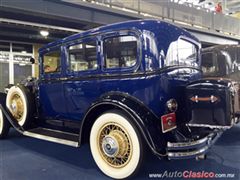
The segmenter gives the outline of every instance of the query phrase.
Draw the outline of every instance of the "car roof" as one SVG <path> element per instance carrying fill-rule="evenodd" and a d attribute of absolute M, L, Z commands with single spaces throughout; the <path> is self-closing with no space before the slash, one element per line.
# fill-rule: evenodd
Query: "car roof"
<path fill-rule="evenodd" d="M 39 49 L 39 52 L 43 51 L 46 49 L 60 45 L 63 43 L 66 43 L 70 41 L 84 37 L 102 33 L 121 30 L 127 30 L 125 29 L 132 30 L 130 29 L 135 30 L 143 32 L 145 31 L 150 32 L 156 36 L 158 36 L 163 39 L 162 40 L 166 41 L 170 41 L 171 39 L 175 39 L 179 37 L 180 36 L 184 36 L 189 38 L 199 43 L 199 41 L 197 38 L 187 31 L 172 24 L 163 21 L 157 20 L 136 20 L 132 21 L 129 21 L 123 22 L 107 25 L 92 29 L 79 33 L 70 36 L 65 38 L 48 44 Z"/>

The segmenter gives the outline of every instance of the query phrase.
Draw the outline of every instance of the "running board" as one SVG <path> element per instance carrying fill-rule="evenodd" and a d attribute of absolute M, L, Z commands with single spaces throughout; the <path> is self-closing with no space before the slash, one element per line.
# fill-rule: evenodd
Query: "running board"
<path fill-rule="evenodd" d="M 57 143 L 66 145 L 74 147 L 79 147 L 79 136 L 78 134 L 74 134 L 60 131 L 49 129 L 38 127 L 40 128 L 37 128 L 26 131 L 23 132 L 23 135 L 30 137 L 32 137 L 38 139 L 44 140 Z"/>
<path fill-rule="evenodd" d="M 1 104 L 0 103 L 0 108 L 7 119 L 14 128 L 15 129 L 20 133 L 26 136 L 35 138 L 48 141 L 66 145 L 75 147 L 79 147 L 80 146 L 79 141 L 79 134 L 74 134 L 66 132 L 50 129 L 48 129 L 41 127 L 30 129 L 26 131 L 18 124 L 16 119 L 15 119 L 7 108 Z"/>

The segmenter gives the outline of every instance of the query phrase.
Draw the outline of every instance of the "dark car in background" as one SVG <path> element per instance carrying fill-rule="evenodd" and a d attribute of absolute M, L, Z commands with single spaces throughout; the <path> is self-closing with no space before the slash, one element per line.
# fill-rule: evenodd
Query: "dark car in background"
<path fill-rule="evenodd" d="M 218 45 L 211 47 L 203 49 L 202 50 L 202 68 L 204 76 L 205 77 L 217 77 L 228 78 L 239 82 L 240 80 L 240 45 Z"/>
<path fill-rule="evenodd" d="M 213 79 L 231 84 L 233 85 L 232 90 L 234 93 L 234 97 L 235 101 L 233 108 L 238 109 L 239 109 L 240 101 L 240 49 L 240 45 L 217 45 L 211 47 L 202 49 L 201 55 L 202 57 L 201 70 L 202 68 L 204 80 L 205 79 Z M 238 122 L 240 113 L 239 111 L 236 112 L 237 116 L 235 120 L 237 122 Z"/>

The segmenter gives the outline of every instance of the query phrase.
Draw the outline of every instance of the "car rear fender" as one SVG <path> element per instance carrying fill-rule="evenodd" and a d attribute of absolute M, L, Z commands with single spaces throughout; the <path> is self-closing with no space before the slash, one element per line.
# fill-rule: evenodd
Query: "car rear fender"
<path fill-rule="evenodd" d="M 135 124 L 141 133 L 142 136 L 145 140 L 150 149 L 157 155 L 161 156 L 165 153 L 166 143 L 165 138 L 164 140 L 164 135 L 161 130 L 161 124 L 159 120 L 155 114 L 146 106 L 140 101 L 134 97 L 128 94 L 120 92 L 110 92 L 105 94 L 96 102 L 89 108 L 84 118 L 80 131 L 80 143 L 82 143 L 89 138 L 90 131 L 92 126 L 94 122 L 99 116 L 105 112 L 113 109 L 117 109 L 122 111 L 126 113 L 130 117 L 131 121 Z"/>

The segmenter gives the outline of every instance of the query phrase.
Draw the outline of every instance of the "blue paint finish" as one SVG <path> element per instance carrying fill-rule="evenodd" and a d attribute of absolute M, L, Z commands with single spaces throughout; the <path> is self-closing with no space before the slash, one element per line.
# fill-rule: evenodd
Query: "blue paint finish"
<path fill-rule="evenodd" d="M 64 88 L 65 96 L 66 100 L 65 101 L 67 105 L 68 111 L 68 115 L 69 119 L 76 120 L 82 120 L 85 113 L 88 108 L 91 104 L 92 103 L 97 100 L 98 97 L 100 97 L 101 93 L 99 86 L 100 86 L 98 81 L 97 80 L 91 81 L 85 80 L 87 81 L 78 81 L 70 82 L 72 81 L 64 82 Z"/>
<path fill-rule="evenodd" d="M 166 55 L 169 46 L 171 42 L 175 41 L 180 37 L 184 37 L 189 39 L 194 42 L 199 49 L 199 42 L 196 38 L 186 31 L 168 23 L 154 20 L 140 20 L 138 21 L 132 21 L 105 26 L 74 35 L 59 41 L 51 43 L 47 45 L 39 50 L 40 56 L 54 47 L 58 46 L 62 46 L 62 57 L 61 61 L 62 65 L 61 74 L 48 77 L 40 74 L 40 84 L 39 88 L 40 104 L 42 108 L 42 116 L 54 118 L 66 118 L 72 120 L 81 120 L 91 104 L 98 100 L 101 95 L 111 91 L 119 91 L 133 96 L 143 102 L 146 106 L 152 110 L 158 118 L 166 112 L 165 103 L 169 98 L 175 98 L 180 100 L 180 89 L 188 83 L 197 79 L 201 76 L 198 70 L 190 67 L 174 68 L 165 67 L 165 63 L 162 54 Z M 131 68 L 121 69 L 104 69 L 102 64 L 104 59 L 102 43 L 105 38 L 121 35 L 132 35 L 138 38 L 138 49 L 137 64 Z M 97 70 L 92 70 L 81 72 L 69 72 L 69 64 L 67 51 L 67 47 L 71 44 L 88 41 L 88 39 L 95 39 L 97 44 L 96 55 L 98 66 Z M 43 69 L 41 62 L 40 64 L 41 74 Z M 67 80 L 62 81 L 61 78 L 66 78 Z M 199 63 L 199 58 L 195 60 Z"/>
<path fill-rule="evenodd" d="M 63 85 L 61 81 L 57 81 L 57 82 L 53 84 L 48 82 L 47 83 L 40 81 L 39 84 L 39 96 L 41 107 L 40 115 L 41 117 L 63 119 L 68 117 L 67 114 L 68 114 L 66 106 L 65 102 L 64 104 L 65 99 Z M 54 46 L 54 47 L 46 49 L 40 54 L 40 65 L 41 63 L 40 70 L 41 72 L 40 79 L 45 79 L 46 81 L 50 81 L 53 79 L 59 79 L 65 76 L 66 74 L 66 63 L 65 61 L 61 61 L 60 72 L 54 73 L 44 73 L 43 70 L 44 69 L 43 64 L 43 54 L 53 51 L 60 51 L 61 53 L 61 59 L 65 59 L 65 55 L 63 50 L 61 46 Z"/>

